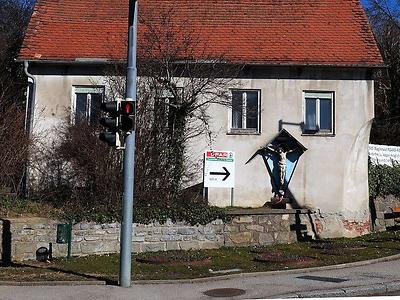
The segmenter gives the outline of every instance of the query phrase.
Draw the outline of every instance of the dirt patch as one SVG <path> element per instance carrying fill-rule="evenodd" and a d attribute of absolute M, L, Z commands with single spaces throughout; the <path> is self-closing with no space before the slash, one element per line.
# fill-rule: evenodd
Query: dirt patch
<path fill-rule="evenodd" d="M 305 256 L 291 255 L 287 255 L 282 252 L 270 252 L 266 253 L 260 253 L 253 259 L 258 262 L 272 263 L 276 263 L 288 265 L 293 266 L 304 266 L 312 264 L 316 262 L 316 259 L 311 257 Z"/>
<path fill-rule="evenodd" d="M 371 243 L 376 243 L 393 242 L 400 242 L 400 237 L 394 237 L 392 238 L 377 238 L 367 239 L 366 242 Z"/>
<path fill-rule="evenodd" d="M 344 250 L 345 251 L 354 251 L 361 250 L 367 248 L 367 245 L 366 245 L 362 243 L 338 243 L 324 242 L 321 242 L 317 243 L 313 243 L 310 247 L 310 248 L 315 249 L 322 250 L 322 252 L 327 254 L 334 255 L 342 255 Z"/>
<path fill-rule="evenodd" d="M 142 263 L 150 264 L 163 265 L 186 265 L 199 266 L 209 264 L 212 262 L 212 258 L 210 257 L 205 258 L 201 259 L 197 259 L 177 260 L 178 259 L 163 256 L 159 255 L 161 256 L 152 256 L 145 258 L 137 258 L 136 261 Z"/>
<path fill-rule="evenodd" d="M 135 261 L 146 264 L 167 265 L 187 265 L 200 266 L 208 264 L 212 262 L 212 259 L 210 255 L 206 255 L 206 252 L 198 250 L 190 250 L 186 251 L 180 250 L 174 250 L 165 252 L 161 251 L 157 252 L 150 252 L 139 254 Z"/>

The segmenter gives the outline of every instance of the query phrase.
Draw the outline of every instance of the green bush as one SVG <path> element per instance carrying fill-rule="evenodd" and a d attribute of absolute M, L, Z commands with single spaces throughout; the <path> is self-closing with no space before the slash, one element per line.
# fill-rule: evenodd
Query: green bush
<path fill-rule="evenodd" d="M 9 217 L 11 218 L 23 216 L 26 217 L 34 217 L 36 216 L 52 218 L 57 215 L 57 210 L 52 206 L 47 203 L 38 201 L 33 201 L 29 199 L 22 198 L 13 196 L 0 195 L 0 217 Z"/>
<path fill-rule="evenodd" d="M 375 198 L 378 196 L 384 196 L 389 195 L 400 196 L 400 165 L 396 163 L 393 167 L 385 165 L 374 165 L 370 164 L 369 169 L 369 192 L 371 197 Z"/>
<path fill-rule="evenodd" d="M 136 207 L 134 215 L 134 221 L 143 224 L 147 224 L 153 221 L 157 221 L 164 224 L 169 217 L 173 222 L 178 221 L 185 221 L 191 225 L 195 225 L 200 224 L 204 225 L 214 220 L 219 219 L 226 221 L 228 217 L 225 212 L 225 209 L 217 207 L 209 206 L 193 206 L 191 207 L 184 206 L 180 207 L 171 207 L 166 209 L 154 207 Z"/>
<path fill-rule="evenodd" d="M 189 207 L 184 206 L 182 207 L 172 207 L 168 208 L 154 207 L 134 207 L 134 223 L 148 224 L 154 221 L 164 224 L 170 218 L 173 222 L 180 221 L 184 221 L 191 225 L 195 225 L 200 224 L 204 225 L 214 220 L 219 219 L 226 221 L 229 217 L 225 214 L 225 209 L 211 206 Z M 66 220 L 73 220 L 74 222 L 87 221 L 93 221 L 99 223 L 104 223 L 117 221 L 120 222 L 121 218 L 120 211 L 110 211 L 94 209 L 91 211 L 85 210 L 65 211 L 57 216 L 59 219 Z"/>

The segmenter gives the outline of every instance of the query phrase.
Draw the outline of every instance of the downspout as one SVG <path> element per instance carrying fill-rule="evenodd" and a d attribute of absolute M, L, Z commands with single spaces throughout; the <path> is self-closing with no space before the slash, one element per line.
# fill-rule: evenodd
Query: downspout
<path fill-rule="evenodd" d="M 29 67 L 29 63 L 28 61 L 24 61 L 24 71 L 26 75 L 31 81 L 28 80 L 29 84 L 28 87 L 28 91 L 26 104 L 25 121 L 25 129 L 29 135 L 31 134 L 31 130 L 33 122 L 34 111 L 34 107 L 36 94 L 36 79 L 33 74 L 29 73 L 28 69 Z"/>
<path fill-rule="evenodd" d="M 29 65 L 29 61 L 24 61 L 24 72 L 28 78 L 28 90 L 26 103 L 25 120 L 25 125 L 24 123 L 25 130 L 29 137 L 31 134 L 34 114 L 34 108 L 36 93 L 36 80 L 35 76 L 28 71 Z M 25 166 L 25 174 L 23 182 L 23 194 L 26 198 L 28 195 L 29 177 L 30 173 L 29 166 L 29 159 Z"/>

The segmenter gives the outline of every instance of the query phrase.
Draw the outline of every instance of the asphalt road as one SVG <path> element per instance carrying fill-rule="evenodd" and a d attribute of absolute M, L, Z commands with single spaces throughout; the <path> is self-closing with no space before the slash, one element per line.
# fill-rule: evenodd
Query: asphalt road
<path fill-rule="evenodd" d="M 213 279 L 202 282 L 187 283 L 135 284 L 130 288 L 121 288 L 114 286 L 0 286 L 0 300 L 7 300 L 24 300 L 35 299 L 46 300 L 71 299 L 87 300 L 91 299 L 95 300 L 112 299 L 118 300 L 127 299 L 171 300 L 188 299 L 225 299 L 209 297 L 203 293 L 211 289 L 230 288 L 246 290 L 244 295 L 227 298 L 231 299 L 253 299 L 299 297 L 365 296 L 370 295 L 398 295 L 400 290 L 400 259 L 391 261 L 381 262 L 364 265 L 333 269 L 328 269 L 293 271 L 286 271 L 278 273 L 243 275 L 228 279 Z"/>

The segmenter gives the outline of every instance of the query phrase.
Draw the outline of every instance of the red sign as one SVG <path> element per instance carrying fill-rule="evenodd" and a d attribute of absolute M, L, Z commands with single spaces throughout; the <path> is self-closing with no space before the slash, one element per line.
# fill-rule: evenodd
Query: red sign
<path fill-rule="evenodd" d="M 209 158 L 227 158 L 228 156 L 228 152 L 214 151 L 207 151 L 206 153 L 206 157 Z"/>

